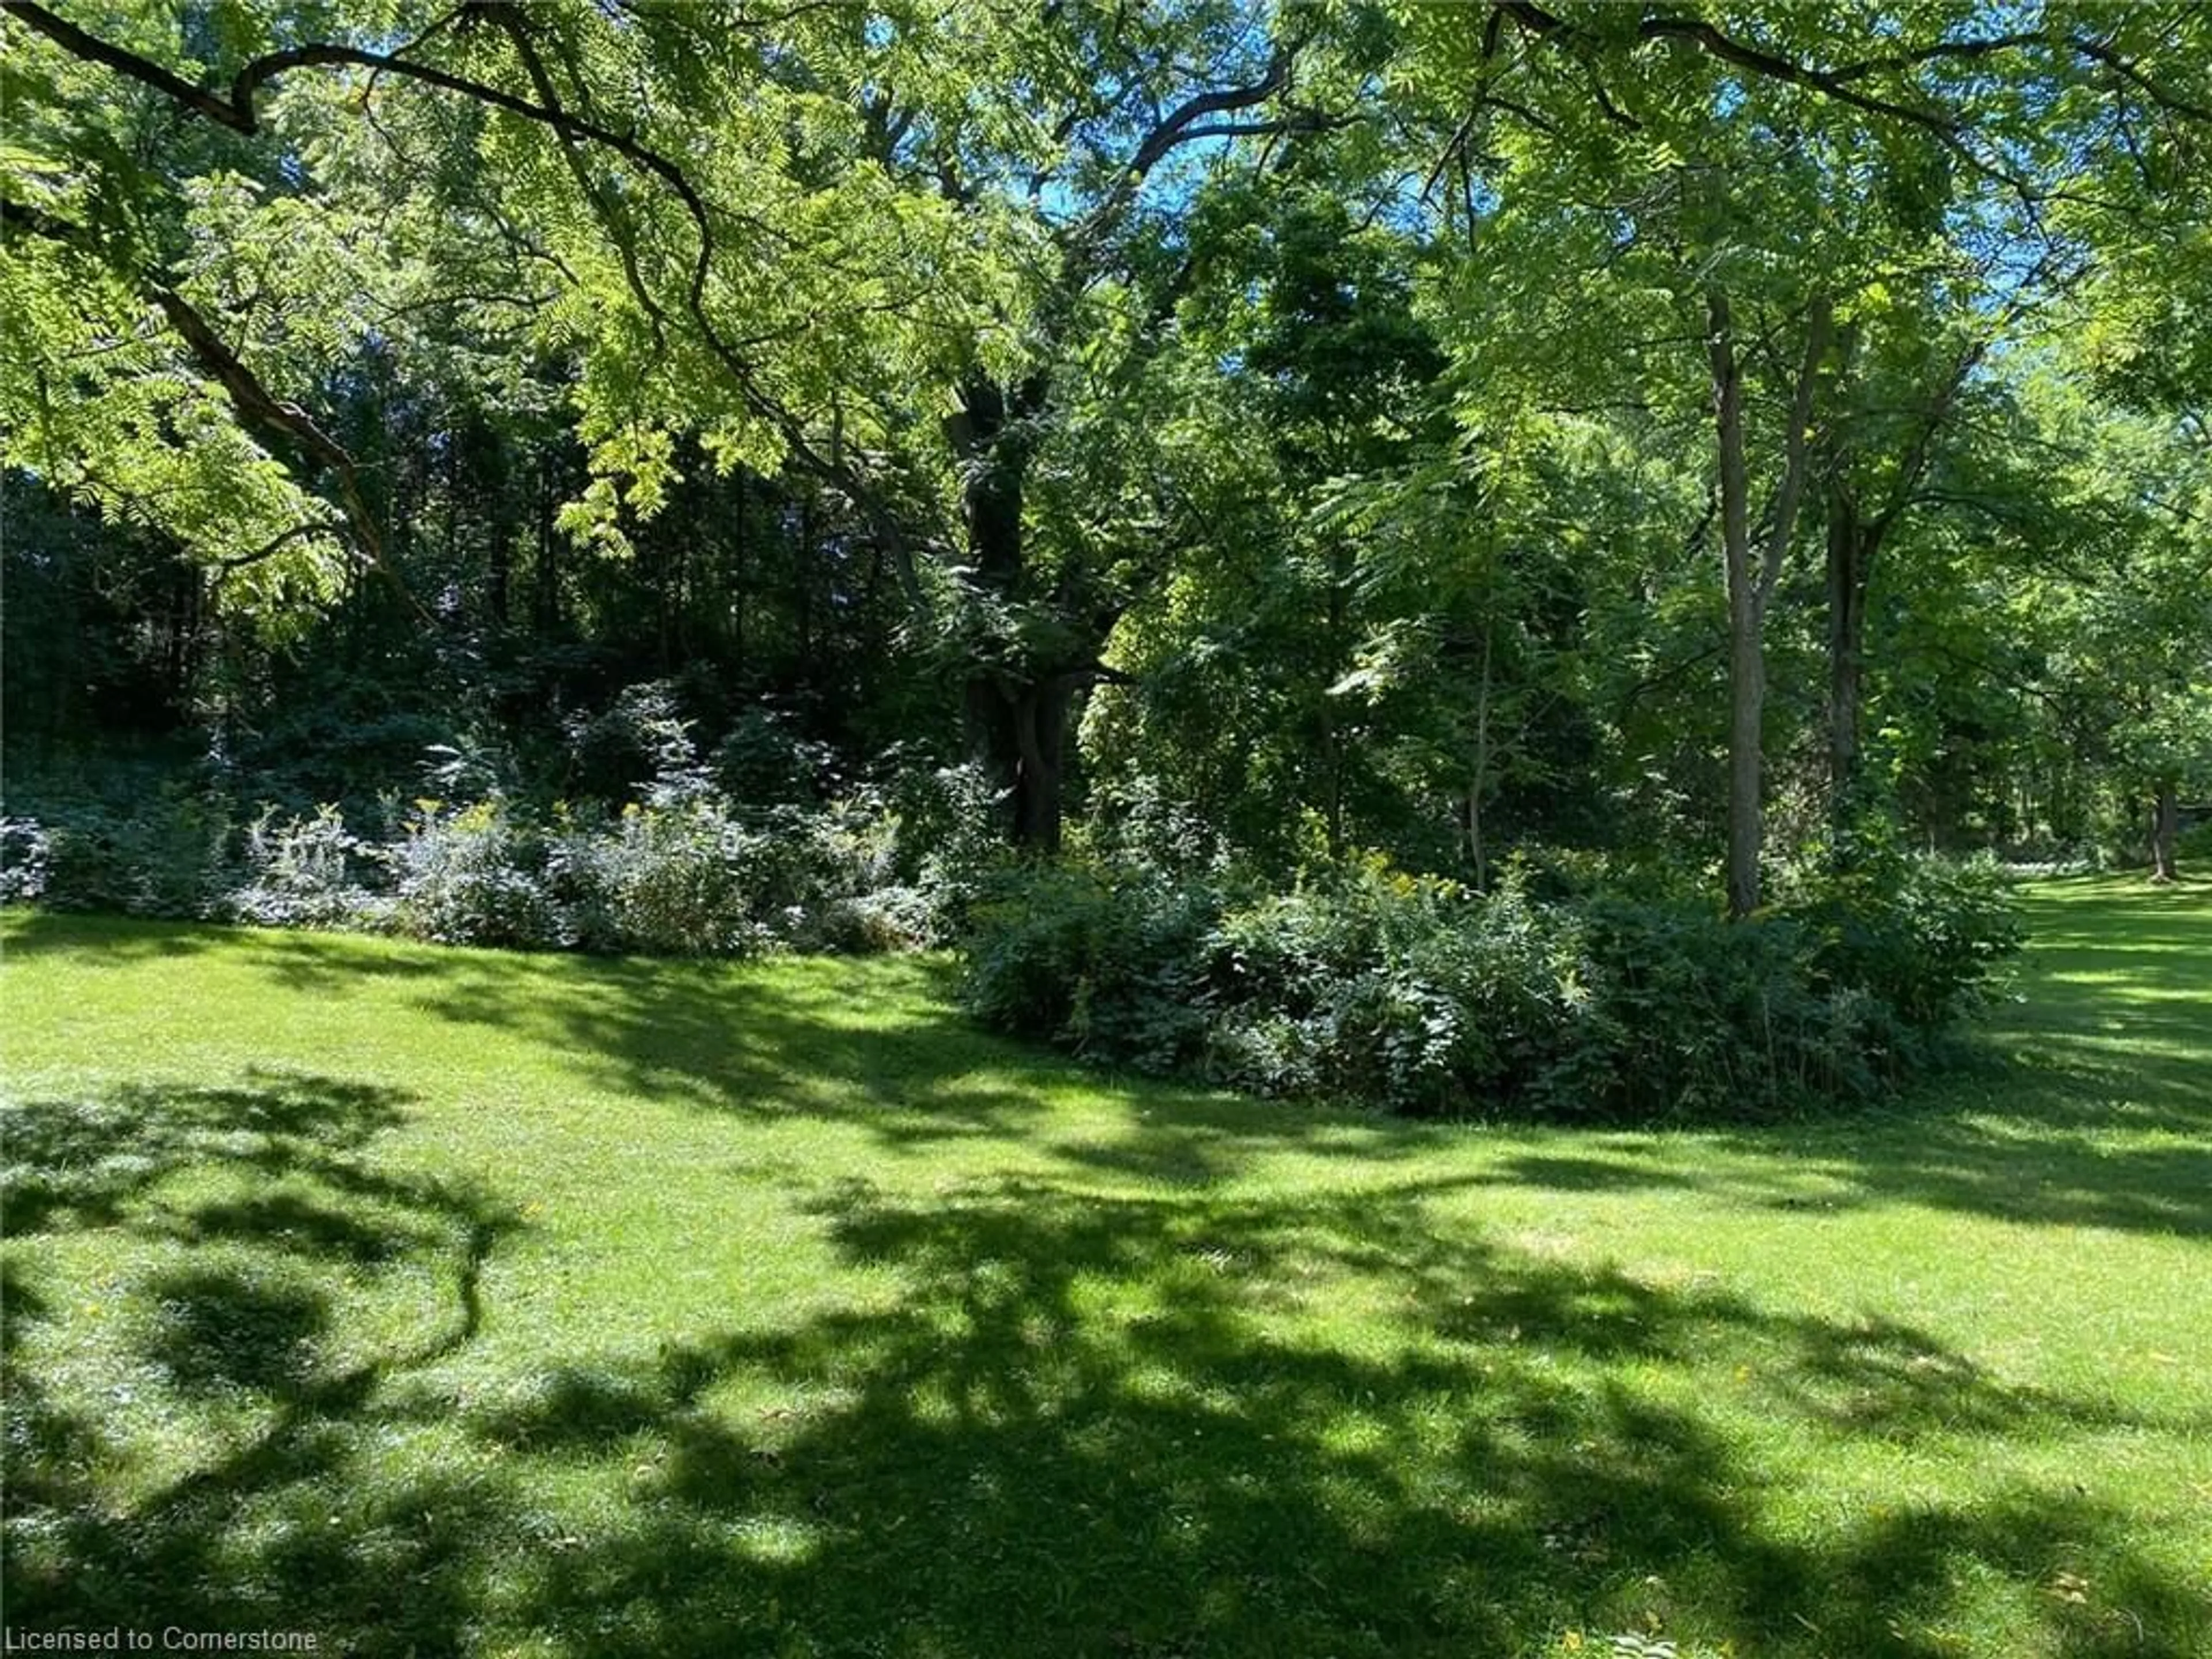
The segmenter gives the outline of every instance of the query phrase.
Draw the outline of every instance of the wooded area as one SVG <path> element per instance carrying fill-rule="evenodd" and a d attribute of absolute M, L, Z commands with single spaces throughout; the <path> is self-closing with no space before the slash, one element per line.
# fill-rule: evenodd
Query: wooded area
<path fill-rule="evenodd" d="M 1487 891 L 1509 863 L 1577 889 L 1705 890 L 1747 917 L 1793 881 L 1919 849 L 2147 861 L 2170 878 L 2212 771 L 2212 13 L 2192 4 L 1647 5 L 1173 3 L 51 6 L 8 0 L 0 419 L 7 474 L 7 733 L 16 890 L 205 911 L 208 878 L 158 873 L 222 841 L 296 898 L 308 863 L 337 883 L 381 832 L 388 862 L 469 808 L 534 830 L 710 797 L 748 832 L 831 814 L 907 885 L 994 842 L 1287 880 L 1362 860 Z"/>
<path fill-rule="evenodd" d="M 7 1039 L 0 1090 L 0 1648 L 686 1659 L 2202 1659 L 2212 1643 L 2212 3 L 2067 0 L 0 0 L 0 974 Z"/>

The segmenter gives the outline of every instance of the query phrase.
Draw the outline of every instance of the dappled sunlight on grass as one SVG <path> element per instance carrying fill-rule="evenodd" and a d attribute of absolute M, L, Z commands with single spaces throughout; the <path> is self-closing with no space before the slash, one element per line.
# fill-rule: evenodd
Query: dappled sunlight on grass
<path fill-rule="evenodd" d="M 1181 1087 L 1115 1084 L 973 1031 L 949 1011 L 944 962 L 605 963 L 60 918 L 11 918 L 5 1267 L 10 1624 L 306 1628 L 355 1653 L 1555 1654 L 1569 1632 L 1664 1635 L 1683 1655 L 2194 1656 L 2212 1649 L 2210 1020 L 2189 1020 L 2212 975 L 2206 896 L 2081 884 L 2037 895 L 2038 945 L 1992 1051 L 1888 1111 L 1724 1132 L 1458 1127 L 1284 1108 Z M 2102 1021 L 2171 1018 L 2142 1050 Z"/>

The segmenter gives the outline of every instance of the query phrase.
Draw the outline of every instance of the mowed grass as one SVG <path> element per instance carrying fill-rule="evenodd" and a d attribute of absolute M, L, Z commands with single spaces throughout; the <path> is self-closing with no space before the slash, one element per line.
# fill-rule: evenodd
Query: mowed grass
<path fill-rule="evenodd" d="M 1542 1656 L 1675 1652 L 1690 1656 L 2205 1656 L 2212 1635 L 2212 890 L 2098 879 L 2035 890 L 2036 944 L 1980 1060 L 1892 1111 L 1819 1124 L 1673 1133 L 1414 1125 L 1106 1079 L 972 1031 L 950 1007 L 945 964 L 921 960 L 650 965 L 441 951 L 366 940 L 33 916 L 5 922 L 8 1626 L 302 1631 L 361 1655 Z"/>

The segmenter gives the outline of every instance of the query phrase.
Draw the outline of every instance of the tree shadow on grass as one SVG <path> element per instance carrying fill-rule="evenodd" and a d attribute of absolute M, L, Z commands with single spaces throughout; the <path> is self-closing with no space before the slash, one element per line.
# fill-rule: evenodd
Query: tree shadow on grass
<path fill-rule="evenodd" d="M 1786 1133 L 1746 1135 L 1744 1146 L 1796 1155 L 1838 1188 L 1842 1201 L 1903 1201 L 2024 1223 L 2091 1226 L 2197 1238 L 2212 1237 L 2212 906 L 2180 904 L 2153 893 L 2105 900 L 2094 921 L 2064 927 L 2065 913 L 2045 904 L 2021 974 L 2021 1000 L 1999 1005 L 1984 1028 L 1998 1046 L 1974 1064 L 1915 1091 L 1867 1138 L 1846 1123 L 1794 1139 Z M 2177 947 L 2158 951 L 2130 949 L 2150 927 Z"/>
<path fill-rule="evenodd" d="M 402 1650 L 455 1651 L 474 1613 L 475 1552 L 495 1508 L 465 1481 L 433 1469 L 395 1481 L 376 1479 L 372 1447 L 432 1425 L 392 1386 L 460 1352 L 481 1329 L 483 1267 L 518 1218 L 472 1182 L 390 1170 L 373 1162 L 371 1140 L 404 1121 L 407 1097 L 366 1085 L 295 1073 L 252 1073 L 231 1088 L 129 1086 L 93 1100 L 37 1102 L 7 1114 L 6 1401 L 6 1599 L 13 1626 L 330 1631 L 388 1620 Z M 42 1267 L 82 1243 L 122 1276 L 66 1322 L 41 1286 Z M 135 1482 L 149 1446 L 188 1440 L 185 1472 L 143 1490 Z M 408 1315 L 374 1337 L 346 1328 L 362 1298 L 398 1298 Z"/>
<path fill-rule="evenodd" d="M 651 1360 L 554 1371 L 530 1399 L 473 1419 L 472 1430 L 513 1454 L 611 1459 L 639 1475 L 629 1517 L 528 1571 L 524 1616 L 565 1653 L 804 1652 L 1392 1655 L 1526 1652 L 1549 1631 L 1651 1629 L 1765 1654 L 1932 1656 L 1954 1650 L 1943 1626 L 2002 1601 L 2008 1636 L 2081 1655 L 2187 1655 L 2212 1633 L 2212 1607 L 2120 1539 L 2125 1523 L 2065 1486 L 2014 1486 L 1988 1503 L 1921 1505 L 1903 1521 L 1869 1513 L 1810 1541 L 1771 1522 L 1773 1474 L 1735 1428 L 1668 1391 L 1625 1382 L 1623 1367 L 1689 1375 L 1713 1351 L 1759 1353 L 1760 1411 L 1842 1439 L 1976 1440 L 2156 1427 L 2104 1404 L 2002 1386 L 1925 1334 L 1899 1327 L 1843 1328 L 1437 1235 L 1419 1200 L 1372 1194 L 1333 1205 L 1103 1200 L 1085 1190 L 1023 1181 L 915 1206 L 848 1184 L 819 1201 L 849 1257 L 908 1269 L 915 1293 L 896 1307 L 671 1347 Z M 1405 1309 L 1407 1339 L 1383 1350 L 1340 1346 L 1312 1316 L 1334 1298 L 1384 1291 Z M 2075 1605 L 2042 1594 L 2069 1565 L 2097 1590 Z"/>
<path fill-rule="evenodd" d="M 2212 1643 L 2212 1603 L 2138 1545 L 2143 1522 L 2028 1474 L 1936 1502 L 1790 1520 L 1794 1443 L 1968 1462 L 2016 1444 L 2212 1430 L 1993 1378 L 1929 1334 L 1897 1324 L 1833 1322 L 1515 1249 L 1442 1213 L 1462 1182 L 1411 1179 L 1352 1194 L 1247 1198 L 1203 1186 L 1115 1194 L 1089 1166 L 913 1195 L 855 1178 L 794 1186 L 840 1263 L 896 1284 L 768 1323 L 736 1304 L 724 1324 L 649 1352 L 606 1350 L 578 1328 L 560 1353 L 459 1390 L 431 1368 L 462 1352 L 480 1326 L 479 1271 L 512 1221 L 489 1197 L 372 1164 L 372 1143 L 403 1099 L 294 1076 L 130 1097 L 155 1174 L 120 1181 L 122 1124 L 45 1136 L 43 1155 L 112 1171 L 102 1197 L 47 1208 L 46 1243 L 98 1230 L 148 1251 L 115 1374 L 144 1379 L 154 1415 L 100 1408 L 30 1258 L 8 1257 L 9 1618 L 19 1625 L 312 1630 L 331 1649 L 375 1656 L 531 1650 L 590 1659 L 633 1654 L 1454 1655 L 1528 1652 L 1554 1631 L 1645 1631 L 1789 1659 L 1839 1654 L 1938 1659 L 1976 1620 L 1996 1620 L 1981 1650 L 2181 1659 Z M 222 1427 L 183 1475 L 133 1491 L 134 1443 L 223 1410 Z M 436 1303 L 367 1340 L 350 1329 L 362 1280 Z M 161 1177 L 232 1168 L 256 1193 L 208 1200 Z"/>
<path fill-rule="evenodd" d="M 1708 1132 L 1709 1145 L 1743 1156 L 1698 1164 L 1632 1147 L 1522 1154 L 1498 1165 L 1501 1180 L 1571 1190 L 1691 1189 L 1776 1209 L 1844 1209 L 1898 1202 L 2025 1224 L 2091 1227 L 2193 1238 L 2212 1237 L 2212 906 L 2182 904 L 2153 892 L 2106 898 L 2087 916 L 2045 902 L 2021 974 L 2021 1000 L 2000 1004 L 1984 1024 L 1985 1043 L 1885 1108 L 1827 1118 Z M 2176 948 L 2136 948 L 2152 936 Z"/>
<path fill-rule="evenodd" d="M 373 1137 L 401 1123 L 405 1097 L 374 1085 L 283 1072 L 255 1071 L 235 1087 L 201 1088 L 149 1085 L 124 1085 L 97 1098 L 34 1101 L 9 1109 L 2 1120 L 7 1164 L 0 1175 L 0 1212 L 12 1237 L 59 1228 L 112 1224 L 151 1187 L 185 1169 L 216 1163 L 247 1167 L 272 1177 L 300 1169 L 335 1169 Z"/>
<path fill-rule="evenodd" d="M 0 957 L 58 957 L 94 967 L 119 966 L 158 959 L 190 957 L 204 952 L 222 939 L 223 931 L 203 923 L 12 908 L 0 913 Z"/>
<path fill-rule="evenodd" d="M 1524 1153 L 1498 1161 L 1492 1182 L 1586 1192 L 1685 1191 L 1780 1212 L 1842 1212 L 1882 1205 L 1906 1204 L 2021 1224 L 2094 1228 L 2193 1239 L 2212 1237 L 2212 1140 L 2183 1139 L 2178 1131 L 2117 1144 L 2094 1128 L 2076 1127 L 2075 1108 L 2094 1117 L 2094 1094 L 2076 1094 L 2063 1075 L 2041 1068 L 1985 1111 L 1962 1110 L 1954 1095 L 1929 1109 L 1907 1104 L 1876 1116 L 1713 1133 L 1707 1143 L 1732 1156 L 1703 1161 L 1632 1152 L 1601 1158 Z M 2061 1102 L 2047 1119 L 2034 1114 L 2056 1094 Z M 2128 1116 L 2114 1112 L 2112 1125 L 2133 1127 Z"/>
<path fill-rule="evenodd" d="M 1052 1142 L 1055 1156 L 1101 1174 L 1198 1188 L 1220 1183 L 1265 1151 L 1343 1156 L 1367 1167 L 1413 1161 L 1449 1149 L 1477 1131 L 1244 1099 L 1190 1086 L 1101 1079 L 1073 1063 L 976 1030 L 956 1011 L 954 965 L 945 958 L 750 964 L 592 961 L 452 951 L 422 981 L 421 1006 L 441 1018 L 512 1032 L 557 1051 L 594 1084 L 640 1097 L 767 1120 L 807 1115 L 852 1123 L 894 1152 L 964 1137 L 1040 1138 L 1053 1091 L 1073 1087 L 1128 1103 L 1127 1133 Z M 1750 1155 L 1698 1169 L 1678 1158 L 1603 1146 L 1591 1135 L 1505 1163 L 1502 1178 L 1531 1186 L 1588 1189 L 1672 1185 L 1709 1189 L 1780 1211 L 1907 1203 L 2013 1221 L 2096 1226 L 2194 1237 L 2212 1237 L 2212 1004 L 2206 1004 L 2201 962 L 2212 953 L 2212 908 L 2132 892 L 2084 912 L 2046 903 L 2022 978 L 2030 1000 L 2001 1006 L 1988 1029 L 1996 1040 L 1888 1108 L 1824 1119 L 1703 1131 L 1717 1148 Z M 264 954 L 286 981 L 347 969 L 322 940 L 270 936 Z M 2142 948 L 2146 930 L 2201 950 Z"/>
<path fill-rule="evenodd" d="M 740 963 L 586 960 L 471 951 L 434 951 L 303 935 L 246 934 L 252 958 L 289 988 L 329 992 L 389 971 L 410 981 L 409 1000 L 438 1018 L 507 1033 L 557 1054 L 592 1085 L 640 1097 L 768 1121 L 805 1115 L 854 1125 L 890 1151 L 923 1152 L 949 1139 L 1008 1137 L 1099 1175 L 1201 1188 L 1234 1177 L 1257 1154 L 1285 1149 L 1381 1167 L 1449 1152 L 1480 1132 L 1241 1098 L 1198 1088 L 1110 1079 L 970 1027 L 951 1002 L 955 966 L 943 959 Z M 1991 1023 L 2004 1051 L 1990 1050 L 1886 1109 L 1827 1119 L 1703 1132 L 1718 1149 L 1747 1155 L 1705 1167 L 1567 1129 L 1559 1149 L 1529 1151 L 1498 1166 L 1501 1180 L 1562 1190 L 1692 1187 L 1784 1211 L 1905 1202 L 2027 1223 L 2092 1225 L 2196 1237 L 2212 1236 L 2212 1088 L 2207 1083 L 2205 1025 L 2191 1018 L 2202 969 L 2188 951 L 2159 953 L 2112 979 L 2088 980 L 2129 929 L 2097 924 L 2081 945 L 2038 942 L 2026 973 L 2031 1003 Z M 1124 1104 L 1126 1129 L 1057 1135 L 1050 1100 L 1063 1089 Z M 2139 897 L 2165 927 L 2212 951 L 2212 913 Z M 23 1193 L 19 1205 L 49 1204 L 56 1195 Z"/>
<path fill-rule="evenodd" d="M 1030 1136 L 1050 1120 L 1053 1091 L 1109 1092 L 1129 1098 L 1142 1133 L 1073 1152 L 1102 1170 L 1204 1184 L 1231 1175 L 1244 1152 L 1274 1145 L 1378 1160 L 1409 1159 L 1449 1141 L 1450 1130 L 1352 1112 L 1319 1110 L 1155 1079 L 1120 1079 L 975 1027 L 957 1008 L 957 963 L 945 957 L 785 959 L 760 963 L 562 957 L 459 950 L 424 955 L 436 965 L 411 999 L 434 1018 L 509 1034 L 558 1056 L 592 1085 L 633 1097 L 767 1121 L 807 1116 L 851 1123 L 889 1149 L 925 1152 L 947 1139 Z M 256 939 L 256 959 L 288 987 L 335 991 L 346 982 L 350 957 L 307 935 Z"/>
<path fill-rule="evenodd" d="M 2145 1418 L 2100 1399 L 2010 1385 L 1910 1325 L 1826 1321 L 1510 1248 L 1439 1213 L 1459 1180 L 1367 1182 L 1358 1194 L 1238 1199 L 1219 1183 L 1255 1148 L 1341 1151 L 1377 1168 L 1462 1135 L 1148 1088 L 1134 1094 L 1122 1137 L 1067 1146 L 1026 1087 L 1079 1076 L 929 1012 L 872 1026 L 847 1017 L 828 963 L 814 981 L 680 966 L 462 959 L 413 977 L 433 1010 L 566 1046 L 580 1067 L 616 1085 L 733 1114 L 840 1113 L 898 1149 L 957 1133 L 1054 1148 L 1056 1172 L 915 1197 L 859 1181 L 820 1185 L 807 1201 L 842 1262 L 900 1286 L 767 1327 L 748 1311 L 652 1355 L 603 1350 L 579 1329 L 560 1356 L 472 1396 L 425 1375 L 477 1334 L 482 1266 L 513 1220 L 488 1194 L 376 1164 L 372 1143 L 405 1116 L 404 1097 L 327 1079 L 262 1074 L 222 1090 L 142 1089 L 23 1109 L 9 1137 L 8 1304 L 9 1611 L 17 1623 L 306 1629 L 369 1656 L 503 1650 L 532 1638 L 548 1653 L 1491 1654 L 1528 1650 L 1550 1632 L 1646 1629 L 1787 1659 L 2013 1651 L 2176 1659 L 2212 1650 L 2206 1588 L 2148 1547 L 2158 1519 L 2113 1511 L 2050 1470 L 2119 1436 L 2202 1443 L 2212 1424 Z M 1796 1167 L 1747 1200 L 1923 1202 L 1987 1214 L 2192 1231 L 2191 1146 L 2094 1145 L 2094 1092 L 2118 1078 L 2094 1051 L 2028 1096 L 1996 1077 L 1985 1105 L 1731 1138 Z M 97 1230 L 151 1254 L 133 1292 L 147 1310 L 94 1383 L 31 1253 Z M 1946 1467 L 1941 1498 L 1806 1516 L 1802 1444 L 1839 1459 L 1899 1449 Z M 1588 1137 L 1506 1174 L 1533 1186 L 1601 1185 L 1636 1175 L 1635 1139 Z M 169 1420 L 219 1425 L 185 1474 L 141 1491 L 130 1471 Z M 435 1298 L 403 1334 L 352 1329 L 362 1282 Z M 2035 1446 L 2002 1480 L 1958 1472 Z M 148 1391 L 135 1408 L 100 1391 L 111 1374 Z M 1097 1190 L 1131 1176 L 1166 1186 L 1138 1197 Z M 1742 1180 L 1668 1162 L 1668 1182 Z"/>

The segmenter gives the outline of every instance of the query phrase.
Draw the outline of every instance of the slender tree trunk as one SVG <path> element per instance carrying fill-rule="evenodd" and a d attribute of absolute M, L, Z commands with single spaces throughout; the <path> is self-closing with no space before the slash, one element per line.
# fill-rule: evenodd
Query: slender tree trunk
<path fill-rule="evenodd" d="M 555 519 L 558 489 L 550 453 L 541 457 L 538 469 L 536 521 L 536 554 L 532 600 L 533 623 L 542 640 L 558 629 L 560 617 L 558 544 Z"/>
<path fill-rule="evenodd" d="M 1328 854 L 1333 860 L 1342 857 L 1346 846 L 1346 747 L 1340 717 L 1340 699 L 1328 695 L 1325 686 L 1322 702 L 1324 822 Z M 1326 623 L 1328 671 L 1324 683 L 1331 683 L 1340 675 L 1352 650 L 1348 611 L 1352 574 L 1350 550 L 1340 547 L 1331 553 Z"/>
<path fill-rule="evenodd" d="M 2169 776 L 2159 781 L 2154 805 L 2152 845 L 2154 882 L 2170 884 L 2178 878 L 2179 798 L 2178 781 Z"/>
<path fill-rule="evenodd" d="M 1926 406 L 1908 445 L 1898 454 L 1882 499 L 1870 505 L 1855 492 L 1849 425 L 1840 416 L 1826 422 L 1827 534 L 1829 816 L 1832 826 L 1844 828 L 1855 806 L 1860 770 L 1867 612 L 1872 574 L 1888 533 L 1909 507 L 1936 455 L 1937 443 L 1958 397 L 1989 348 L 1988 337 L 1973 340 L 1948 366 L 1947 376 L 1928 388 Z M 1856 373 L 1860 342 L 1859 325 L 1850 322 L 1837 331 L 1836 344 L 1841 375 L 1848 381 Z"/>
<path fill-rule="evenodd" d="M 1803 356 L 1796 379 L 1785 438 L 1784 466 L 1775 490 L 1766 544 L 1756 562 L 1751 544 L 1741 378 L 1729 299 L 1717 289 L 1708 293 L 1708 353 L 1711 368 L 1729 616 L 1730 708 L 1729 712 L 1727 896 L 1730 916 L 1741 919 L 1759 908 L 1763 838 L 1763 756 L 1765 667 L 1763 644 L 1765 618 L 1791 544 L 1808 477 L 1808 441 L 1817 379 L 1832 337 L 1832 311 L 1826 296 L 1815 295 L 1806 311 Z"/>
<path fill-rule="evenodd" d="M 811 489 L 802 497 L 797 545 L 793 550 L 794 620 L 799 656 L 802 665 L 811 665 L 813 658 L 812 607 L 816 525 L 814 497 Z"/>
<path fill-rule="evenodd" d="M 1760 860 L 1763 836 L 1762 769 L 1765 672 L 1757 579 L 1752 562 L 1741 373 L 1735 348 L 1729 304 L 1717 289 L 1708 295 L 1708 348 L 1711 370 L 1720 485 L 1721 516 L 1729 610 L 1730 714 L 1729 727 L 1726 893 L 1729 915 L 1740 918 L 1757 909 L 1760 897 Z"/>
<path fill-rule="evenodd" d="M 487 606 L 491 620 L 496 627 L 504 629 L 509 621 L 511 605 L 512 547 L 507 526 L 502 520 L 495 523 L 488 554 L 487 586 Z"/>
<path fill-rule="evenodd" d="M 1491 763 L 1490 716 L 1492 687 L 1492 625 L 1486 623 L 1480 673 L 1472 775 L 1466 789 L 1465 828 L 1468 857 L 1477 891 L 1488 890 L 1486 854 L 1482 814 L 1483 798 L 1486 792 Z"/>
<path fill-rule="evenodd" d="M 1834 828 L 1844 828 L 1854 805 L 1860 761 L 1866 610 L 1874 549 L 1871 531 L 1862 521 L 1848 493 L 1838 486 L 1829 489 L 1826 546 L 1828 693 L 1826 713 L 1829 768 L 1829 817 Z"/>
<path fill-rule="evenodd" d="M 745 471 L 741 468 L 732 475 L 734 502 L 732 520 L 732 586 L 729 610 L 731 657 L 733 666 L 742 674 L 746 664 L 750 571 L 746 519 L 748 495 Z"/>
<path fill-rule="evenodd" d="M 658 673 L 664 678 L 672 672 L 676 572 L 677 554 L 674 537 L 656 536 L 653 538 L 659 543 L 652 563 L 652 582 L 655 611 L 655 657 Z M 648 535 L 657 526 L 645 528 Z"/>
<path fill-rule="evenodd" d="M 677 661 L 688 664 L 694 653 L 694 633 L 692 619 L 696 607 L 693 601 L 692 542 L 689 532 L 674 538 L 672 578 L 672 638 L 671 643 Z"/>
<path fill-rule="evenodd" d="M 443 550 L 446 577 L 450 580 L 457 580 L 454 574 L 459 539 L 460 503 L 462 490 L 462 432 L 459 425 L 449 425 L 446 432 L 444 524 Z"/>
<path fill-rule="evenodd" d="M 495 629 L 503 633 L 511 619 L 514 548 L 516 534 L 516 489 L 513 475 L 514 453 L 507 441 L 487 424 L 482 429 L 477 453 L 494 476 L 476 481 L 488 503 L 486 564 L 486 600 L 488 614 Z"/>

